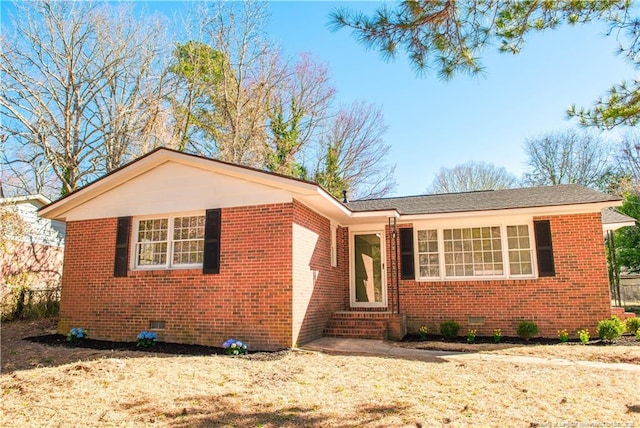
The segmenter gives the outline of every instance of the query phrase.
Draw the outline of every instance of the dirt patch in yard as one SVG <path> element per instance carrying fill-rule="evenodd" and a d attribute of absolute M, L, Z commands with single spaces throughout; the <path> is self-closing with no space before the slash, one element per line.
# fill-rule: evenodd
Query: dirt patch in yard
<path fill-rule="evenodd" d="M 93 360 L 113 356 L 127 357 L 136 354 L 128 351 L 121 351 L 117 352 L 93 349 L 56 347 L 29 341 L 24 339 L 31 336 L 51 335 L 56 333 L 57 319 L 49 318 L 32 321 L 25 321 L 3 322 L 1 327 L 0 348 L 0 372 L 5 373 L 10 371 L 61 365 L 80 360 Z"/>

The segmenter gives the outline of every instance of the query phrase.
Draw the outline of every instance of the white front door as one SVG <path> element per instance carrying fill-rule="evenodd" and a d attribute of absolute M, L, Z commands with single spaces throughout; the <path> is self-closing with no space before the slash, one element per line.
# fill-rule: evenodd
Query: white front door
<path fill-rule="evenodd" d="M 352 256 L 351 271 L 351 279 L 350 294 L 352 307 L 385 307 L 387 298 L 386 293 L 385 257 L 384 235 L 382 231 L 377 232 L 359 232 L 351 234 L 351 252 Z"/>

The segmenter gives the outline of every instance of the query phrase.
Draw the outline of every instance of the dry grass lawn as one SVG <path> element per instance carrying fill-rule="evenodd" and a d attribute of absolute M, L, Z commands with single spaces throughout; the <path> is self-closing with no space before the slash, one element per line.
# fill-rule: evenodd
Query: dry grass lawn
<path fill-rule="evenodd" d="M 132 353 L 125 354 L 103 352 L 88 359 L 51 366 L 3 372 L 1 376 L 0 427 L 88 426 L 263 427 L 331 426 L 336 427 L 367 426 L 377 427 L 396 426 L 554 426 L 629 426 L 640 425 L 640 371 L 626 372 L 617 370 L 475 361 L 451 362 L 435 358 L 430 362 L 358 356 L 341 356 L 302 352 L 285 352 L 277 354 L 254 354 L 247 357 L 173 357 Z M 11 351 L 3 341 L 3 354 Z"/>

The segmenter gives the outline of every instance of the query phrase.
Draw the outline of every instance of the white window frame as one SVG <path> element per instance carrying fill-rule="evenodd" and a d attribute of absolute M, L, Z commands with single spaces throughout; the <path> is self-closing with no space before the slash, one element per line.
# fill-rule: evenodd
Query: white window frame
<path fill-rule="evenodd" d="M 338 226 L 332 222 L 330 224 L 330 263 L 332 267 L 337 267 L 337 230 Z"/>
<path fill-rule="evenodd" d="M 130 266 L 132 266 L 132 270 L 170 270 L 187 269 L 202 268 L 203 263 L 183 264 L 172 264 L 174 244 L 173 235 L 175 218 L 195 216 L 205 217 L 205 212 L 201 211 L 183 212 L 167 214 L 147 216 L 132 217 L 132 230 L 130 250 Z M 138 239 L 139 225 L 141 221 L 150 220 L 155 220 L 157 219 L 168 219 L 167 238 L 167 244 L 166 263 L 159 265 L 138 265 L 137 261 L 138 257 Z M 202 240 L 204 244 L 204 236 Z"/>
<path fill-rule="evenodd" d="M 532 217 L 505 217 L 493 220 L 471 219 L 456 220 L 444 222 L 438 221 L 427 221 L 423 222 L 417 221 L 413 222 L 414 245 L 414 270 L 416 281 L 421 282 L 464 281 L 483 281 L 513 279 L 534 279 L 538 277 L 536 253 L 536 247 Z M 500 233 L 503 270 L 503 275 L 471 276 L 447 276 L 446 272 L 444 252 L 444 229 L 461 229 L 472 227 L 500 227 Z M 507 233 L 507 226 L 516 226 L 519 225 L 528 225 L 532 273 L 519 275 L 511 274 Z M 418 231 L 432 229 L 437 230 L 438 242 L 439 270 L 441 275 L 432 277 L 420 277 L 420 270 L 418 244 Z"/>

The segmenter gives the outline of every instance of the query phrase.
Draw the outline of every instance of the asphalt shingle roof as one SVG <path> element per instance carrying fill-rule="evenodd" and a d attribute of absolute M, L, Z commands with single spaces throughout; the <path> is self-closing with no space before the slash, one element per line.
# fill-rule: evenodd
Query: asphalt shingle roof
<path fill-rule="evenodd" d="M 566 185 L 470 192 L 463 193 L 441 194 L 388 198 L 352 201 L 344 204 L 353 211 L 375 211 L 396 209 L 401 215 L 450 213 L 493 210 L 582 204 L 615 201 L 619 202 L 620 198 L 602 193 L 577 185 Z"/>
<path fill-rule="evenodd" d="M 622 223 L 635 222 L 634 218 L 621 213 L 612 208 L 602 210 L 602 224 L 615 224 Z"/>

